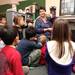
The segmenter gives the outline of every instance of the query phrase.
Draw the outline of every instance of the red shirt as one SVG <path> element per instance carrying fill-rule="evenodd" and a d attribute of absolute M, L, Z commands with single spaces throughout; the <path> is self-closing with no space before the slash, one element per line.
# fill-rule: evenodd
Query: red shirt
<path fill-rule="evenodd" d="M 15 48 L 8 45 L 9 46 L 6 46 L 2 49 L 5 54 L 7 58 L 9 63 L 10 63 L 11 70 L 8 71 L 6 75 L 24 75 L 22 68 L 21 59 L 21 57 L 19 53 Z"/>
<path fill-rule="evenodd" d="M 46 52 L 46 45 L 42 45 L 44 46 L 41 48 L 41 56 L 39 62 L 39 64 L 43 64 L 42 65 L 46 64 L 45 56 Z"/>

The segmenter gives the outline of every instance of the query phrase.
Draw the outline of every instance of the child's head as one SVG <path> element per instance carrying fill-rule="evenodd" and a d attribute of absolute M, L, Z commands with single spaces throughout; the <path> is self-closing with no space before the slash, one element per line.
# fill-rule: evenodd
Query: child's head
<path fill-rule="evenodd" d="M 0 25 L 1 23 L 0 27 L 1 26 L 5 27 L 7 22 L 6 17 L 1 15 L 0 16 Z"/>
<path fill-rule="evenodd" d="M 14 18 L 14 22 L 16 25 L 23 26 L 25 24 L 25 20 L 23 16 L 15 16 Z"/>
<path fill-rule="evenodd" d="M 28 27 L 25 31 L 26 39 L 30 40 L 32 38 L 36 36 L 36 31 L 34 27 Z"/>
<path fill-rule="evenodd" d="M 14 28 L 10 29 L 4 29 L 2 30 L 2 34 L 1 38 L 6 45 L 12 45 L 14 41 L 16 38 L 17 34 L 17 30 Z"/>
<path fill-rule="evenodd" d="M 53 39 L 59 41 L 69 41 L 71 36 L 70 34 L 69 23 L 67 20 L 61 19 L 56 19 L 53 26 Z"/>
<path fill-rule="evenodd" d="M 53 14 L 51 13 L 56 13 L 56 7 L 55 6 L 51 6 L 50 9 L 50 13 Z"/>
<path fill-rule="evenodd" d="M 42 36 L 41 34 L 39 38 L 41 43 L 44 44 L 46 43 L 46 37 L 43 33 Z"/>

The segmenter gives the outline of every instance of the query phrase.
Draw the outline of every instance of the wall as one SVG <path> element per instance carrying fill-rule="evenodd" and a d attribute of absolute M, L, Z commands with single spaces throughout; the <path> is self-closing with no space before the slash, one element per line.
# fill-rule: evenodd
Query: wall
<path fill-rule="evenodd" d="M 54 6 L 56 6 L 56 15 L 59 16 L 60 8 L 60 0 L 46 0 L 45 6 L 46 4 L 46 10 L 49 15 L 50 10 L 49 12 L 49 7 Z"/>
<path fill-rule="evenodd" d="M 17 5 L 18 10 L 19 9 L 23 9 L 28 6 L 33 4 L 36 3 L 40 6 L 45 6 L 45 0 L 27 0 L 25 1 L 19 3 L 21 4 Z"/>
<path fill-rule="evenodd" d="M 20 2 L 17 6 L 18 9 L 23 9 L 28 6 L 34 4 L 35 2 L 40 6 L 45 6 L 45 0 L 25 0 L 27 1 Z M 13 6 L 9 5 L 0 5 L 0 12 L 5 13 L 7 9 L 11 8 Z"/>
<path fill-rule="evenodd" d="M 0 5 L 0 13 L 5 13 L 7 9 L 11 8 L 13 6 L 9 5 Z"/>

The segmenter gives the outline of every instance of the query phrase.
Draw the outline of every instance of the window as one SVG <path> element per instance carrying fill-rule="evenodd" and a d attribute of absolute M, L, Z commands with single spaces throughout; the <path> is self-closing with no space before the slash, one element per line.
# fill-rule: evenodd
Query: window
<path fill-rule="evenodd" d="M 75 5 L 74 7 L 75 0 L 61 0 L 61 4 L 59 5 L 61 5 L 60 12 L 61 15 L 73 15 L 74 13 L 74 9 Z"/>

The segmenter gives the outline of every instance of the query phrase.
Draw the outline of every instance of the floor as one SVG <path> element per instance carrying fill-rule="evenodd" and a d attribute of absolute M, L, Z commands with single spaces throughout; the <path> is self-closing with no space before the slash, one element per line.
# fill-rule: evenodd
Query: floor
<path fill-rule="evenodd" d="M 47 71 L 45 66 L 40 66 L 42 67 L 37 67 L 33 68 L 35 67 L 30 67 L 30 75 L 47 75 Z M 73 72 L 72 75 L 75 75 Z"/>

